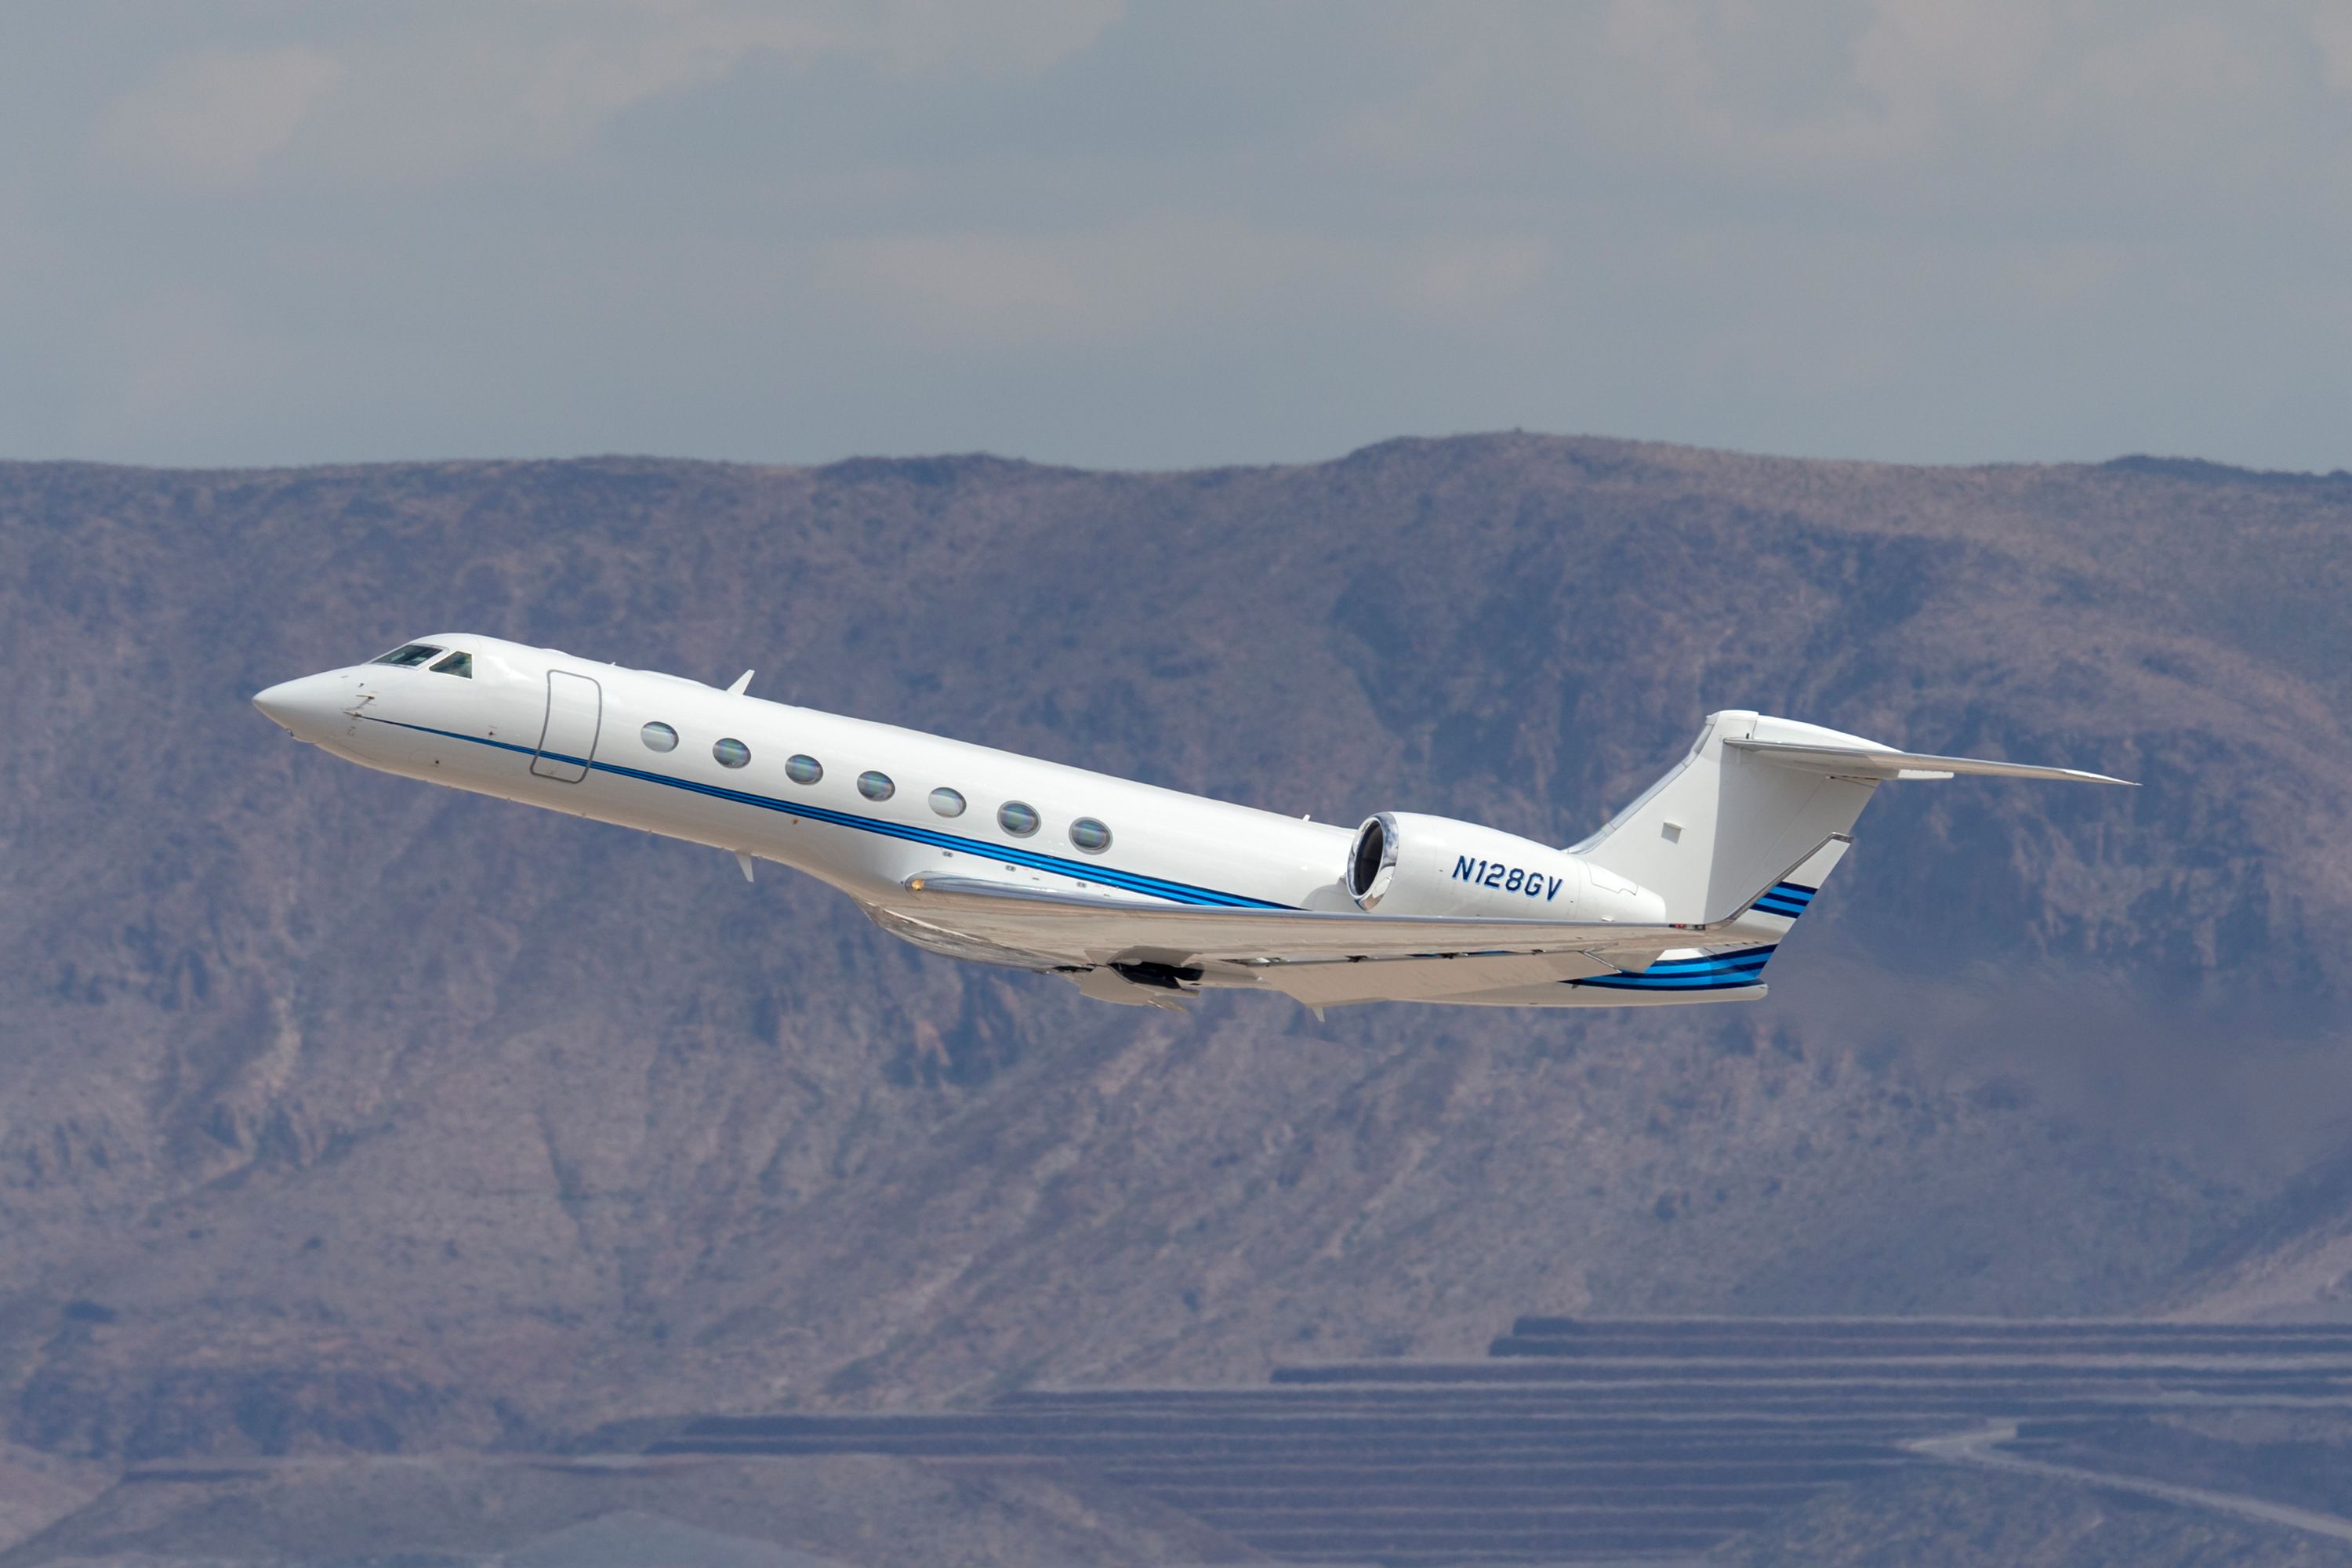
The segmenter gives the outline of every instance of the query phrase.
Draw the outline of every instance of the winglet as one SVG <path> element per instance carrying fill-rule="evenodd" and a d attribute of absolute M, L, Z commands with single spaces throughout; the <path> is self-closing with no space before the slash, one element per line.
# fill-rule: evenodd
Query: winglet
<path fill-rule="evenodd" d="M 730 695 L 743 695 L 756 672 L 751 669 L 747 669 L 726 689 Z"/>

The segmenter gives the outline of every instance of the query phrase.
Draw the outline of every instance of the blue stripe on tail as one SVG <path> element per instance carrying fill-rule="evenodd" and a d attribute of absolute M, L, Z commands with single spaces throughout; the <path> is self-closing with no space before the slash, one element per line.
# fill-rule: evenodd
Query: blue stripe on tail
<path fill-rule="evenodd" d="M 1659 993 L 1686 993 L 1738 989 L 1756 985 L 1777 944 L 1766 944 L 1724 952 L 1656 962 L 1647 971 L 1575 980 L 1564 984 L 1588 988 Z M 1794 921 L 1806 910 L 1819 889 L 1782 880 L 1755 902 L 1752 910 Z"/>
<path fill-rule="evenodd" d="M 1819 889 L 1784 881 L 1779 883 L 1757 900 L 1753 907 L 1756 910 L 1794 920 L 1809 907 Z"/>
<path fill-rule="evenodd" d="M 1645 972 L 1575 980 L 1567 984 L 1591 988 L 1655 992 L 1688 992 L 1740 988 L 1756 984 L 1775 948 L 1762 945 L 1725 953 L 1657 962 Z"/>

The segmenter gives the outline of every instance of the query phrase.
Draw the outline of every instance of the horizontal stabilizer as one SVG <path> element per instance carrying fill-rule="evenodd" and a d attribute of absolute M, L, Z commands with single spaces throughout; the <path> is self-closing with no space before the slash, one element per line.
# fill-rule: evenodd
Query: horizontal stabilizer
<path fill-rule="evenodd" d="M 2116 784 L 2136 787 L 2133 782 L 2080 770 L 1987 760 L 1914 753 L 1877 747 L 1840 747 L 1727 738 L 1723 745 L 1760 760 L 1807 772 L 1850 778 L 1885 780 L 1933 780 L 1962 774 Z"/>

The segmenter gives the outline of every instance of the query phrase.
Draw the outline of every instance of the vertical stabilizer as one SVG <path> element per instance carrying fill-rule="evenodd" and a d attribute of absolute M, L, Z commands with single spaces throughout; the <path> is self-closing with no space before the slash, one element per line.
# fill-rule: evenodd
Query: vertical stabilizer
<path fill-rule="evenodd" d="M 1879 782 L 1780 765 L 1726 741 L 1846 749 L 1874 747 L 1874 743 L 1822 728 L 1743 710 L 1711 713 L 1685 757 L 1600 831 L 1570 850 L 1596 868 L 1632 880 L 1663 897 L 1669 920 L 1687 924 L 1726 920 L 1753 895 L 1836 835 L 1848 834 Z"/>

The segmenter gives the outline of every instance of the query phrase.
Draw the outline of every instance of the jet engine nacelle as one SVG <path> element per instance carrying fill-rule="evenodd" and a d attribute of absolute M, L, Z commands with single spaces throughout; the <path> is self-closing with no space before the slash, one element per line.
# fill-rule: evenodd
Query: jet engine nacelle
<path fill-rule="evenodd" d="M 1568 852 L 1472 823 L 1418 814 L 1381 813 L 1364 821 L 1352 844 L 1346 869 L 1346 886 L 1360 908 L 1410 916 L 1476 916 L 1664 923 L 1664 904 L 1660 896 Z"/>

